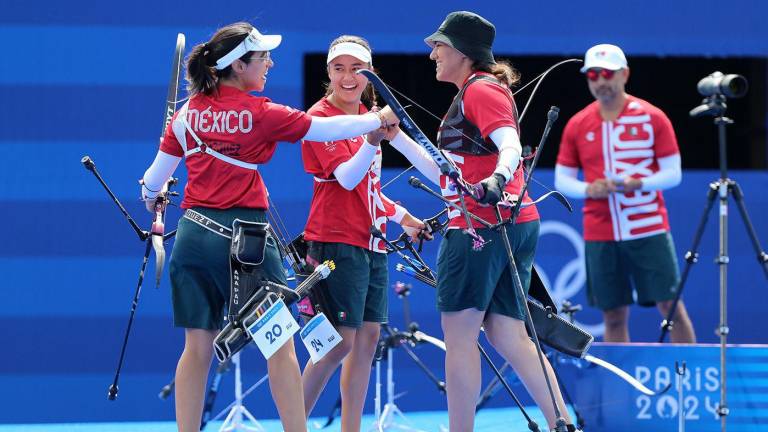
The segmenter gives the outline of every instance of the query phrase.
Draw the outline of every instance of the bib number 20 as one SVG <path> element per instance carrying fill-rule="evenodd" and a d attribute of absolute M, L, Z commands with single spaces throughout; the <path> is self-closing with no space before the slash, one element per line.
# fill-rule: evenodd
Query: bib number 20
<path fill-rule="evenodd" d="M 278 300 L 268 309 L 247 329 L 255 343 L 266 359 L 268 359 L 280 348 L 299 330 L 299 326 L 282 300 Z"/>
<path fill-rule="evenodd" d="M 273 344 L 282 335 L 283 331 L 282 327 L 278 324 L 274 324 L 271 329 L 271 330 L 266 331 L 265 336 L 269 344 Z"/>

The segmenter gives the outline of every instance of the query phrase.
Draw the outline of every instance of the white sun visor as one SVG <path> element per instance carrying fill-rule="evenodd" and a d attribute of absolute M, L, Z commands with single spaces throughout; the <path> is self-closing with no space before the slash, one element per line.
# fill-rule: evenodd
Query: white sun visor
<path fill-rule="evenodd" d="M 216 61 L 216 70 L 223 70 L 245 54 L 252 51 L 269 51 L 278 47 L 282 39 L 282 35 L 263 35 L 254 27 L 246 38 L 231 51 Z"/>
<path fill-rule="evenodd" d="M 357 43 L 351 42 L 342 42 L 331 47 L 328 53 L 327 60 L 327 64 L 330 64 L 332 60 L 341 55 L 349 55 L 368 64 L 372 64 L 372 60 L 371 53 L 363 46 Z"/>

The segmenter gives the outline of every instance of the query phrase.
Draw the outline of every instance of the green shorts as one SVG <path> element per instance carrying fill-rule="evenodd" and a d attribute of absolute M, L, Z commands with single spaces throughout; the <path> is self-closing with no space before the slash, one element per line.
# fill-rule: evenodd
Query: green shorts
<path fill-rule="evenodd" d="M 525 298 L 520 298 L 513 285 L 508 258 L 500 232 L 481 228 L 478 232 L 488 243 L 479 251 L 472 251 L 472 238 L 459 230 L 448 231 L 440 245 L 438 256 L 437 306 L 441 312 L 453 312 L 471 308 L 507 316 L 521 320 L 525 320 Z M 540 222 L 536 220 L 519 224 L 507 229 L 517 268 L 523 288 L 527 292 L 530 285 L 531 272 L 538 240 Z"/>
<path fill-rule="evenodd" d="M 225 308 L 229 302 L 230 292 L 230 271 L 229 254 L 231 241 L 183 217 L 179 220 L 177 234 L 171 255 L 169 267 L 172 291 L 172 299 L 174 315 L 174 325 L 178 327 L 215 330 L 222 328 Z M 230 228 L 234 219 L 258 222 L 267 222 L 264 210 L 243 208 L 223 210 L 196 207 L 194 210 Z M 267 280 L 283 284 L 287 283 L 280 254 L 274 238 L 268 237 L 264 260 L 261 267 Z"/>
<path fill-rule="evenodd" d="M 652 306 L 659 302 L 671 300 L 675 297 L 680 279 L 677 259 L 672 238 L 668 232 L 644 238 L 624 241 L 585 241 L 585 250 L 588 300 L 591 305 L 605 311 L 634 303 L 633 286 L 638 304 L 642 306 Z"/>
<path fill-rule="evenodd" d="M 387 256 L 383 253 L 379 253 L 359 247 L 341 243 L 329 243 L 312 241 L 309 247 L 309 255 L 317 261 L 333 260 L 337 268 L 323 282 L 327 290 L 327 299 L 326 312 L 338 325 L 355 328 L 360 328 L 364 322 L 386 323 L 388 315 L 388 300 L 387 296 L 388 276 Z"/>

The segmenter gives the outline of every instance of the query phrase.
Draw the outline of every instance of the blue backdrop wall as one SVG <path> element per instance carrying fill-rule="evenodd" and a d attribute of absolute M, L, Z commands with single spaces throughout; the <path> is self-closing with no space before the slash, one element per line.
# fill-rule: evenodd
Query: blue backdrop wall
<path fill-rule="evenodd" d="M 592 44 L 610 40 L 624 47 L 628 55 L 768 56 L 768 30 L 761 20 L 768 12 L 768 4 L 757 1 L 734 1 L 726 8 L 714 1 L 664 1 L 628 2 L 619 8 L 593 7 L 566 1 L 474 4 L 456 1 L 405 3 L 385 7 L 364 3 L 332 7 L 316 2 L 259 2 L 257 6 L 241 2 L 191 2 L 179 3 L 136 1 L 129 5 L 82 1 L 66 2 L 5 0 L 0 15 L 0 40 L 5 41 L 0 61 L 0 87 L 4 103 L 0 104 L 0 210 L 5 217 L 5 234 L 0 251 L 0 341 L 0 423 L 172 418 L 172 405 L 153 396 L 171 378 L 182 343 L 182 332 L 171 327 L 168 280 L 157 291 L 148 283 L 143 293 L 125 367 L 119 401 L 109 404 L 104 397 L 118 356 L 143 248 L 103 190 L 78 162 L 88 153 L 120 199 L 143 226 L 150 221 L 138 198 L 137 180 L 154 157 L 176 32 L 186 33 L 188 47 L 205 40 L 219 25 L 246 19 L 266 32 L 284 34 L 265 94 L 278 102 L 302 108 L 303 54 L 324 52 L 330 40 L 342 33 L 364 34 L 380 53 L 428 54 L 422 39 L 437 26 L 448 11 L 472 8 L 498 25 L 496 50 L 514 55 L 537 54 L 579 56 Z M 768 288 L 735 209 L 732 205 L 729 307 L 732 343 L 763 343 L 766 339 L 759 319 Z M 542 206 L 543 224 L 537 265 L 557 296 L 583 302 L 584 275 L 581 265 L 580 216 L 548 203 Z M 298 145 L 284 144 L 262 172 L 291 233 L 299 233 L 307 214 L 312 179 L 302 172 Z M 713 217 L 702 241 L 702 256 L 686 288 L 688 306 L 702 342 L 713 342 L 718 309 L 716 221 Z M 666 193 L 679 257 L 689 247 L 695 225 L 704 207 L 708 183 L 717 178 L 717 172 L 685 172 L 683 185 Z M 735 172 L 732 176 L 742 184 L 759 237 L 767 239 L 768 177 L 764 172 Z M 415 391 L 427 382 L 415 369 L 404 364 L 398 379 L 410 391 L 402 402 L 414 409 L 444 408 L 442 397 L 427 398 Z M 413 284 L 412 313 L 426 331 L 440 335 L 431 289 Z M 418 215 L 427 216 L 439 210 L 438 204 L 399 181 L 388 192 Z M 659 318 L 653 310 L 634 310 L 632 332 L 637 340 L 655 341 Z M 246 381 L 253 381 L 266 370 L 259 354 L 251 350 L 245 355 Z M 266 391 L 259 392 L 254 410 L 258 417 L 276 417 Z M 599 334 L 599 314 L 587 309 L 578 319 Z M 391 320 L 402 326 L 402 306 L 393 295 L 391 299 Z M 426 363 L 442 371 L 440 354 L 424 348 Z M 541 171 L 537 178 L 547 186 L 553 183 L 551 172 Z M 330 393 L 317 408 L 323 414 L 336 395 Z M 436 245 L 429 245 L 426 256 L 433 263 Z M 424 77 L 424 85 L 434 85 L 433 77 Z M 171 210 L 169 226 L 180 213 Z M 398 172 L 390 169 L 383 176 L 389 179 Z M 556 152 L 557 136 L 547 151 Z M 232 389 L 225 381 L 222 395 Z"/>

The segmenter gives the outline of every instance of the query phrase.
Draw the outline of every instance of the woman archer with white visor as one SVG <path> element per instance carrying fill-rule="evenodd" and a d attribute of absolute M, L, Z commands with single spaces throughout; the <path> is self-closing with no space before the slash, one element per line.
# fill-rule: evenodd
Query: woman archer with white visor
<path fill-rule="evenodd" d="M 331 259 L 337 264 L 336 270 L 325 280 L 326 313 L 334 324 L 344 340 L 317 363 L 308 362 L 303 373 L 305 403 L 308 416 L 331 376 L 341 362 L 341 431 L 359 431 L 372 362 L 379 336 L 380 324 L 387 322 L 387 298 L 388 276 L 387 256 L 384 242 L 370 234 L 372 225 L 384 234 L 388 219 L 398 223 L 414 237 L 426 225 L 382 194 L 380 181 L 382 153 L 379 142 L 397 132 L 393 126 L 352 138 L 326 142 L 306 138 L 301 146 L 305 170 L 314 176 L 314 191 L 309 218 L 305 228 L 305 238 L 309 243 L 309 260 L 319 262 Z M 360 69 L 372 69 L 371 49 L 367 41 L 359 36 L 340 36 L 331 43 L 327 59 L 328 84 L 326 94 L 307 113 L 332 119 L 347 115 L 366 115 L 376 102 L 372 86 L 364 76 L 356 73 Z"/>
<path fill-rule="evenodd" d="M 166 132 L 154 161 L 144 175 L 142 193 L 151 208 L 152 202 L 184 156 L 188 175 L 181 207 L 198 213 L 224 226 L 231 226 L 234 219 L 265 223 L 268 205 L 267 190 L 257 167 L 270 161 L 279 141 L 296 142 L 302 139 L 329 141 L 355 136 L 397 123 L 396 118 L 387 107 L 376 113 L 330 117 L 314 117 L 290 107 L 273 103 L 267 98 L 248 94 L 265 90 L 268 70 L 274 66 L 269 53 L 281 43 L 280 35 L 263 35 L 250 24 L 240 22 L 220 28 L 207 42 L 194 47 L 187 61 L 187 76 L 190 99 L 174 117 Z M 224 310 L 230 296 L 229 240 L 184 217 L 179 220 L 177 236 L 170 260 L 170 271 L 175 326 L 185 328 L 185 345 L 176 370 L 175 385 L 176 417 L 179 431 L 199 431 L 206 379 L 212 357 L 214 337 L 223 324 Z M 267 360 L 270 388 L 285 432 L 306 431 L 305 412 L 299 367 L 292 339 Z M 267 242 L 264 259 L 260 267 L 267 279 L 286 284 L 279 252 L 273 242 Z"/>

